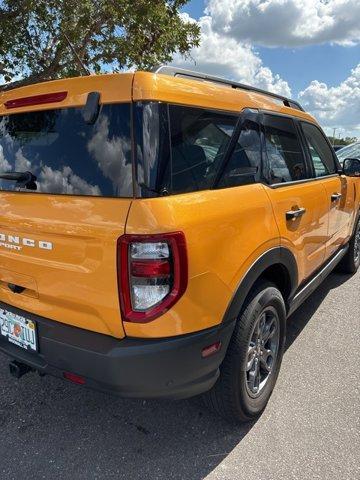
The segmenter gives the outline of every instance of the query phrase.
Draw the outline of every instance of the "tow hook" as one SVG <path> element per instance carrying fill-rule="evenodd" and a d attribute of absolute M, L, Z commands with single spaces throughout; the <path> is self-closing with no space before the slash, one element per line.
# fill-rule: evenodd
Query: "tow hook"
<path fill-rule="evenodd" d="M 16 378 L 19 379 L 24 375 L 32 370 L 32 368 L 25 364 L 15 361 L 13 361 L 9 363 L 9 370 L 11 375 Z"/>

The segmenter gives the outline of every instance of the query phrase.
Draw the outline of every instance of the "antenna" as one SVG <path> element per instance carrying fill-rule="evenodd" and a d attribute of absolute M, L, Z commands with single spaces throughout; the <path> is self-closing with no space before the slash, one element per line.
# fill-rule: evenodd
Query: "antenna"
<path fill-rule="evenodd" d="M 79 64 L 84 71 L 86 75 L 91 75 L 91 73 L 87 68 L 80 58 L 72 44 L 65 32 L 62 32 L 72 52 L 76 58 Z"/>

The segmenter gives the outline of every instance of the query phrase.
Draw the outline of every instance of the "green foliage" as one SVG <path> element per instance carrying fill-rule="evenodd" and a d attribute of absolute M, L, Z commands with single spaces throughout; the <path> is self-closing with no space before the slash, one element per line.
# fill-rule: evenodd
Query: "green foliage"
<path fill-rule="evenodd" d="M 341 145 L 345 146 L 355 142 L 357 141 L 357 137 L 348 137 L 348 136 L 344 138 L 335 138 L 332 136 L 328 136 L 328 138 L 331 144 L 337 145 Z"/>
<path fill-rule="evenodd" d="M 91 72 L 116 71 L 132 67 L 148 69 L 158 64 L 171 61 L 175 51 L 186 56 L 191 48 L 199 44 L 200 31 L 196 23 L 185 23 L 179 14 L 181 8 L 189 0 L 22 0 L 0 0 L 0 74 L 7 83 L 22 77 L 15 85 L 84 74 L 83 63 Z M 73 46 L 76 54 L 72 50 L 66 37 Z"/>

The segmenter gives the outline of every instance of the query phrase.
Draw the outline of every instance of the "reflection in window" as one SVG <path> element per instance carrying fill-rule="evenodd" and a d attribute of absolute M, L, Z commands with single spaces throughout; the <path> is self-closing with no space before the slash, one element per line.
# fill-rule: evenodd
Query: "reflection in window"
<path fill-rule="evenodd" d="M 289 118 L 271 115 L 265 115 L 264 125 L 265 127 L 265 147 L 267 158 L 267 177 L 270 184 L 301 180 L 307 178 L 306 166 L 304 157 L 293 121 Z"/>
<path fill-rule="evenodd" d="M 319 177 L 336 172 L 336 167 L 331 148 L 328 144 L 320 129 L 315 126 L 308 123 L 302 123 L 302 127 L 309 149 L 314 168 L 315 176 Z"/>
<path fill-rule="evenodd" d="M 84 122 L 80 108 L 73 108 L 41 111 L 3 116 L 0 121 L 0 171 L 31 171 L 37 178 L 37 192 L 57 194 L 131 197 L 132 191 L 130 123 L 130 104 L 125 104 L 102 106 L 100 114 L 94 125 L 88 125 Z M 0 189 L 10 190 L 15 188 L 15 182 L 0 180 Z"/>

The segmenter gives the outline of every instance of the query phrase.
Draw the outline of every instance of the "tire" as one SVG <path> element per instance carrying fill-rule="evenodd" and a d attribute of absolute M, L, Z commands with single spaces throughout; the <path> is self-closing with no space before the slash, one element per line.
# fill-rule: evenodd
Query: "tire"
<path fill-rule="evenodd" d="M 359 268 L 360 264 L 360 216 L 357 220 L 357 223 L 355 227 L 354 233 L 349 243 L 349 247 L 347 252 L 340 262 L 338 266 L 338 271 L 345 273 L 352 274 L 356 273 Z"/>
<path fill-rule="evenodd" d="M 261 414 L 269 399 L 274 388 L 281 364 L 284 348 L 286 324 L 286 311 L 283 297 L 275 285 L 266 281 L 261 281 L 256 284 L 250 293 L 240 314 L 223 362 L 220 367 L 220 375 L 214 387 L 202 397 L 204 404 L 216 413 L 232 422 L 244 422 L 253 420 Z M 273 362 L 270 355 L 259 361 L 259 346 L 254 339 L 257 338 L 262 317 L 264 322 L 262 331 L 264 334 L 273 317 L 278 332 L 272 335 L 262 348 L 270 349 L 270 344 L 273 348 L 277 341 L 276 352 L 273 356 Z M 266 381 L 262 384 L 258 381 L 254 382 L 255 377 L 260 380 L 261 374 L 266 375 L 265 362 L 272 364 L 271 371 L 268 375 Z M 255 374 L 258 369 L 260 372 L 260 376 Z M 249 371 L 251 359 L 253 362 Z"/>

